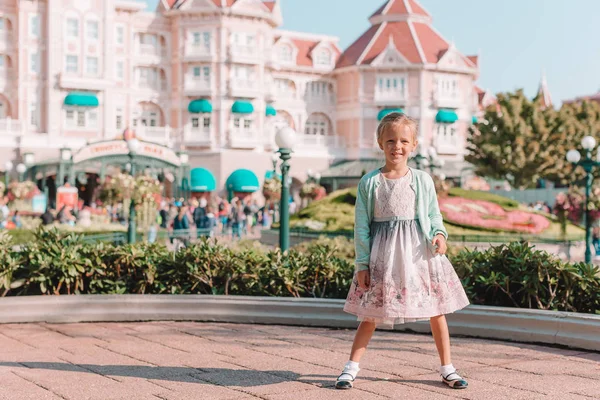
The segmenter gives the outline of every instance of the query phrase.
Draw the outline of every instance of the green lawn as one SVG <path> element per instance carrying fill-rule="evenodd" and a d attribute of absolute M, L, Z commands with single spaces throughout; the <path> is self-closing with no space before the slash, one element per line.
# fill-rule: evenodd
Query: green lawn
<path fill-rule="evenodd" d="M 356 199 L 356 187 L 337 191 L 318 201 L 314 202 L 296 214 L 291 217 L 290 224 L 291 228 L 302 228 L 311 230 L 328 232 L 337 231 L 352 231 L 354 224 L 354 206 Z M 507 210 L 521 209 L 529 211 L 527 207 L 511 199 L 493 194 L 479 191 L 471 191 L 455 188 L 450 191 L 450 196 L 456 196 L 476 200 L 483 200 L 493 202 L 500 205 Z M 493 235 L 516 240 L 530 235 L 508 232 L 499 232 L 458 226 L 445 222 L 446 227 L 450 236 L 489 236 Z M 560 226 L 555 217 L 545 213 L 540 213 L 552 221 L 550 227 L 540 234 L 533 236 L 544 239 L 555 240 L 560 240 Z M 571 240 L 578 240 L 583 239 L 586 231 L 575 225 L 569 224 L 567 228 L 567 238 Z"/>

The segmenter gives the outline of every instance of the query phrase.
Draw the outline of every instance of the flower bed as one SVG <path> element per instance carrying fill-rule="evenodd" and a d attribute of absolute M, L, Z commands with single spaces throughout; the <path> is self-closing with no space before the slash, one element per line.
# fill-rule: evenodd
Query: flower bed
<path fill-rule="evenodd" d="M 474 200 L 456 197 L 439 198 L 440 208 L 444 216 L 444 219 L 453 224 L 474 228 L 490 230 L 537 234 L 542 232 L 550 226 L 550 221 L 544 216 L 537 214 L 520 210 L 515 210 L 507 211 L 499 205 L 489 202 L 481 200 Z"/>

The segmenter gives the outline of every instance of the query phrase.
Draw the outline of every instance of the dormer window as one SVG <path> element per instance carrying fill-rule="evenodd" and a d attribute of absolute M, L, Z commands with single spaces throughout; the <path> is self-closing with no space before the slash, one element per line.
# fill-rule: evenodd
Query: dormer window
<path fill-rule="evenodd" d="M 315 64 L 317 65 L 324 66 L 328 66 L 332 64 L 331 60 L 332 56 L 331 51 L 325 48 L 317 50 L 315 57 Z"/>
<path fill-rule="evenodd" d="M 279 46 L 279 55 L 280 61 L 285 63 L 289 63 L 293 62 L 293 51 L 291 46 L 286 44 L 284 44 Z"/>

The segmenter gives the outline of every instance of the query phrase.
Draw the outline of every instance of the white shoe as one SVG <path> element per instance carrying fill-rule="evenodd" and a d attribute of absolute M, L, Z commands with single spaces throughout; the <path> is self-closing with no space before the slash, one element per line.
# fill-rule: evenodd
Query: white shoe
<path fill-rule="evenodd" d="M 451 373 L 446 376 L 441 375 L 443 383 L 447 384 L 449 386 L 454 389 L 464 389 L 468 387 L 468 385 L 467 381 L 462 378 L 455 370 L 455 371 Z"/>

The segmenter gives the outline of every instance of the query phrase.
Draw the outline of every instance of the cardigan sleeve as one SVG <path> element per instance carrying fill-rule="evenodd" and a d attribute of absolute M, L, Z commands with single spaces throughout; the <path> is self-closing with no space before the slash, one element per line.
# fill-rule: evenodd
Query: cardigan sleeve
<path fill-rule="evenodd" d="M 429 179 L 427 179 L 428 183 L 429 205 L 429 211 L 428 215 L 430 220 L 431 226 L 431 235 L 432 239 L 436 234 L 442 234 L 447 240 L 448 234 L 443 223 L 443 218 L 439 208 L 439 205 L 435 185 L 432 178 L 428 175 Z"/>
<path fill-rule="evenodd" d="M 364 179 L 359 182 L 355 206 L 355 220 L 354 231 L 355 253 L 355 267 L 356 271 L 367 270 L 369 269 L 370 252 L 370 222 L 368 216 L 368 197 L 366 191 L 366 182 Z"/>

